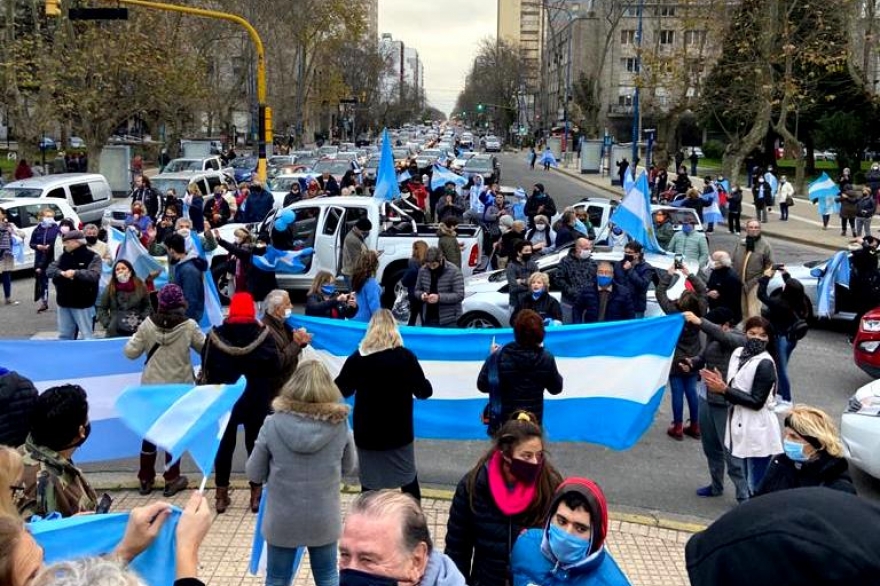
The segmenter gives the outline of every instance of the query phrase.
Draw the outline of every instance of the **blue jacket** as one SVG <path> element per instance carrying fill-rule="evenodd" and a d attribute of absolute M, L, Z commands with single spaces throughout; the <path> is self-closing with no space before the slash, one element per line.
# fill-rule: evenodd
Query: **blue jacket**
<path fill-rule="evenodd" d="M 381 288 L 375 278 L 369 278 L 364 284 L 360 291 L 356 293 L 357 306 L 357 312 L 352 319 L 356 321 L 369 322 L 373 314 L 381 309 Z"/>
<path fill-rule="evenodd" d="M 271 212 L 274 206 L 274 199 L 271 193 L 263 189 L 252 189 L 249 195 L 243 204 L 243 208 L 238 211 L 238 221 L 245 223 L 259 223 Z"/>
<path fill-rule="evenodd" d="M 511 556 L 511 571 L 513 578 L 513 586 L 527 586 L 531 585 L 550 586 L 629 586 L 630 583 L 611 556 L 604 547 L 593 553 L 581 564 L 565 569 L 550 559 L 542 550 L 544 529 L 530 529 L 519 536 L 515 542 Z"/>
<path fill-rule="evenodd" d="M 204 275 L 207 268 L 207 261 L 192 253 L 173 266 L 169 281 L 180 286 L 187 302 L 186 317 L 200 323 L 203 316 L 205 303 Z"/>
<path fill-rule="evenodd" d="M 59 235 L 59 225 L 55 223 L 48 227 L 43 226 L 41 222 L 36 227 L 31 234 L 29 245 L 35 252 L 34 263 L 34 268 L 46 269 L 54 260 L 54 247 L 56 239 Z M 37 250 L 37 245 L 48 245 L 48 249 L 44 251 Z"/>

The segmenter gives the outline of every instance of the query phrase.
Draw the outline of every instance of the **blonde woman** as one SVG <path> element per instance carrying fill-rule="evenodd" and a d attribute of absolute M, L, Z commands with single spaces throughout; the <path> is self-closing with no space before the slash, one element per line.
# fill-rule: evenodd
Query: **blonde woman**
<path fill-rule="evenodd" d="M 372 316 L 365 335 L 357 350 L 347 358 L 335 382 L 345 397 L 354 396 L 354 439 L 357 447 L 362 491 L 400 488 L 420 501 L 420 493 L 414 455 L 413 398 L 426 399 L 433 394 L 431 383 L 427 380 L 415 354 L 405 348 L 395 319 L 389 310 L 381 309 Z"/>
<path fill-rule="evenodd" d="M 336 281 L 333 275 L 327 271 L 319 271 L 314 278 L 307 295 L 305 314 L 308 316 L 338 319 L 352 318 L 357 312 L 357 305 L 354 293 L 341 293 L 337 290 Z"/>
<path fill-rule="evenodd" d="M 268 543 L 266 586 L 288 586 L 291 582 L 298 547 L 308 547 L 312 573 L 316 586 L 338 586 L 336 550 L 342 526 L 341 521 L 340 485 L 343 475 L 352 473 L 356 467 L 356 458 L 348 424 L 349 407 L 342 402 L 342 395 L 323 363 L 312 360 L 301 363 L 272 404 L 274 413 L 266 419 L 246 466 L 248 478 L 253 483 L 265 483 L 268 491 L 262 533 Z"/>
<path fill-rule="evenodd" d="M 23 468 L 22 456 L 13 448 L 6 446 L 0 446 L 0 515 L 7 515 L 15 517 L 19 515 L 15 502 L 25 488 L 22 482 Z"/>
<path fill-rule="evenodd" d="M 856 490 L 848 472 L 848 464 L 844 456 L 844 450 L 835 423 L 828 414 L 817 408 L 805 405 L 795 405 L 784 420 L 783 448 L 785 452 L 774 457 L 755 496 L 787 489 L 818 486 L 855 494 Z"/>

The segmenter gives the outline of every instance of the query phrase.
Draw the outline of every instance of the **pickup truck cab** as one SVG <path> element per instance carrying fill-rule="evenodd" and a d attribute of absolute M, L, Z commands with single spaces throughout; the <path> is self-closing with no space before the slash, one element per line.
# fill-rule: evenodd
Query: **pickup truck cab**
<path fill-rule="evenodd" d="M 366 242 L 367 247 L 380 253 L 377 279 L 384 288 L 383 303 L 389 308 L 403 287 L 399 284 L 412 254 L 412 245 L 417 240 L 423 240 L 430 246 L 437 246 L 437 224 L 417 224 L 406 212 L 407 208 L 398 201 L 388 202 L 362 196 L 336 196 L 315 198 L 297 202 L 283 209 L 292 209 L 296 214 L 296 221 L 287 229 L 293 231 L 293 239 L 302 241 L 302 247 L 314 247 L 314 254 L 305 262 L 306 272 L 299 274 L 277 273 L 278 285 L 287 290 L 308 290 L 318 271 L 327 271 L 337 276 L 337 285 L 341 288 L 346 287 L 341 274 L 343 244 L 345 237 L 360 218 L 368 218 L 373 226 Z M 481 259 L 482 232 L 479 226 L 459 225 L 457 230 L 462 248 L 462 272 L 465 279 L 471 275 Z M 259 232 L 270 231 L 276 215 L 282 210 L 275 210 L 256 228 Z M 220 250 L 212 259 L 212 266 L 225 261 Z"/>

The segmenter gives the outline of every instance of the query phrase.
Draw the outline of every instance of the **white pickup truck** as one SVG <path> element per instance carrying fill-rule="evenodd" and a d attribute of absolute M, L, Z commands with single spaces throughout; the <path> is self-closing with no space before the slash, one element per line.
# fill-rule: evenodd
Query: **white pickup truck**
<path fill-rule="evenodd" d="M 344 287 L 341 271 L 343 243 L 346 236 L 359 219 L 368 218 L 373 226 L 366 243 L 367 247 L 380 253 L 377 279 L 383 287 L 383 305 L 390 307 L 401 286 L 400 282 L 412 253 L 412 244 L 421 239 L 431 246 L 437 246 L 437 225 L 417 223 L 407 214 L 407 206 L 398 201 L 386 202 L 363 196 L 317 197 L 297 202 L 287 207 L 296 213 L 296 221 L 288 229 L 293 231 L 293 238 L 302 242 L 303 247 L 314 247 L 314 255 L 305 262 L 306 271 L 300 274 L 277 273 L 278 285 L 287 290 L 308 290 L 318 271 L 327 271 L 337 276 L 337 286 Z M 457 229 L 459 242 L 462 247 L 462 273 L 465 278 L 470 277 L 482 258 L 482 229 L 478 226 L 462 224 Z M 257 230 L 263 232 L 283 210 L 276 210 L 263 221 Z M 225 261 L 225 251 L 219 248 L 212 257 L 212 268 Z M 235 225 L 229 225 L 220 231 L 224 236 Z"/>

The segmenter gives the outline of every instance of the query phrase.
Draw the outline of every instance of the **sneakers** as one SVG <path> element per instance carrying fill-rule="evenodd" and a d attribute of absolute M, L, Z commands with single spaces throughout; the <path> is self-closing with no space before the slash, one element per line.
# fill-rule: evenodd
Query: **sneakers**
<path fill-rule="evenodd" d="M 778 400 L 777 403 L 773 409 L 774 412 L 780 414 L 786 414 L 791 411 L 793 405 L 792 401 Z"/>
<path fill-rule="evenodd" d="M 141 480 L 139 488 L 139 494 L 143 496 L 149 495 L 152 491 L 154 486 L 154 480 L 147 481 Z"/>
<path fill-rule="evenodd" d="M 188 485 L 188 478 L 182 475 L 170 482 L 166 482 L 163 494 L 164 497 L 169 498 L 186 489 Z"/>
<path fill-rule="evenodd" d="M 674 439 L 678 441 L 683 441 L 683 427 L 682 423 L 672 423 L 667 430 L 667 435 Z"/>
<path fill-rule="evenodd" d="M 10 306 L 19 305 L 20 303 L 19 301 L 10 299 L 6 299 L 5 301 L 5 305 Z"/>
<path fill-rule="evenodd" d="M 716 492 L 711 485 L 699 488 L 695 491 L 697 496 L 703 498 L 708 498 L 721 496 L 724 493 L 720 491 Z"/>

